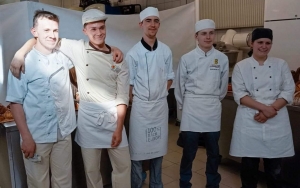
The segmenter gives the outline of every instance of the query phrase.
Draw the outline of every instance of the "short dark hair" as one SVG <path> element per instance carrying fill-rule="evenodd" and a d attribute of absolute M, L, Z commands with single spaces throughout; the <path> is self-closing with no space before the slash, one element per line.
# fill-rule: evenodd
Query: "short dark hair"
<path fill-rule="evenodd" d="M 51 12 L 42 10 L 36 10 L 33 18 L 33 27 L 37 26 L 38 19 L 41 18 L 46 18 L 48 19 L 56 22 L 59 23 L 59 17 L 55 14 Z"/>

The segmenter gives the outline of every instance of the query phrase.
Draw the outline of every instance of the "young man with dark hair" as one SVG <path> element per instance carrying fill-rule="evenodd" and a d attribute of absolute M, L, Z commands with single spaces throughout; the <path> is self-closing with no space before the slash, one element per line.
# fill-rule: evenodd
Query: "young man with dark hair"
<path fill-rule="evenodd" d="M 157 39 L 156 35 L 160 25 L 159 13 L 157 8 L 149 7 L 140 12 L 140 21 L 139 25 L 143 32 L 142 39 L 130 49 L 126 56 L 126 61 L 128 62 L 130 70 L 130 97 L 132 101 L 132 105 L 129 134 L 129 144 L 132 163 L 132 187 L 137 188 L 141 188 L 143 180 L 142 177 L 142 161 L 150 159 L 150 188 L 162 188 L 161 170 L 163 157 L 167 153 L 168 131 L 168 110 L 167 99 L 168 91 L 173 81 L 174 77 L 172 62 L 172 53 L 169 47 Z"/>

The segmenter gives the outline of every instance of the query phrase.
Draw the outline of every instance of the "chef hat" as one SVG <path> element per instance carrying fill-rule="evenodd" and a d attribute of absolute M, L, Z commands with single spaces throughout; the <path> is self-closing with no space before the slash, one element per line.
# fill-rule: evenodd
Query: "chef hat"
<path fill-rule="evenodd" d="M 157 8 L 151 7 L 149 7 L 145 9 L 141 12 L 140 13 L 140 20 L 141 22 L 146 18 L 150 16 L 155 16 L 159 18 L 159 13 Z"/>
<path fill-rule="evenodd" d="M 197 21 L 195 25 L 195 33 L 197 33 L 199 31 L 206 29 L 215 29 L 215 22 L 213 20 L 209 19 L 203 19 L 198 21 Z"/>
<path fill-rule="evenodd" d="M 107 16 L 101 11 L 97 9 L 91 9 L 87 10 L 87 11 L 83 13 L 82 18 L 82 24 L 93 22 L 106 20 L 107 18 Z"/>
<path fill-rule="evenodd" d="M 271 29 L 267 28 L 256 28 L 252 33 L 252 40 L 251 38 L 252 42 L 253 42 L 258 39 L 263 38 L 267 38 L 271 40 L 272 42 L 273 38 L 273 34 Z"/>

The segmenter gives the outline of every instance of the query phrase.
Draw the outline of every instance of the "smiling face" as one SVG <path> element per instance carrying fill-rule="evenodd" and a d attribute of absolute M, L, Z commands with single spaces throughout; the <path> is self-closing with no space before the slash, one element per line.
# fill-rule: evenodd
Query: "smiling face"
<path fill-rule="evenodd" d="M 88 23 L 85 25 L 83 30 L 84 34 L 88 36 L 90 42 L 95 46 L 96 46 L 100 47 L 105 45 L 106 31 L 105 21 L 96 21 L 98 22 L 94 22 Z"/>
<path fill-rule="evenodd" d="M 212 48 L 215 37 L 215 30 L 213 29 L 203 29 L 205 30 L 200 30 L 200 31 L 196 33 L 195 37 L 198 42 L 198 44 L 199 48 L 206 52 L 210 50 Z"/>
<path fill-rule="evenodd" d="M 256 40 L 251 44 L 251 45 L 253 49 L 253 56 L 257 57 L 258 58 L 263 58 L 267 57 L 267 56 L 271 49 L 272 45 L 272 40 L 268 38 L 260 38 Z"/>
<path fill-rule="evenodd" d="M 43 17 L 45 18 L 39 18 L 38 17 L 37 22 L 35 25 L 31 30 L 31 32 L 36 39 L 37 39 L 36 48 L 36 49 L 45 54 L 50 54 L 57 44 L 59 35 L 58 32 L 58 22 L 53 20 L 48 20 L 50 19 Z"/>
<path fill-rule="evenodd" d="M 143 31 L 143 35 L 151 39 L 155 38 L 157 33 L 160 26 L 160 21 L 158 17 L 154 16 L 150 16 L 146 18 L 141 22 L 139 24 Z"/>

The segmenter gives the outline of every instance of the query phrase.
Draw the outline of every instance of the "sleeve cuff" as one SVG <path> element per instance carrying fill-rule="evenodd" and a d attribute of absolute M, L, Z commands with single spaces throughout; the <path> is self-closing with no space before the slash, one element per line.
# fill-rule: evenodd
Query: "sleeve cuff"
<path fill-rule="evenodd" d="M 175 78 L 175 74 L 173 73 L 169 74 L 168 73 L 167 79 L 170 80 L 174 80 Z"/>
<path fill-rule="evenodd" d="M 234 99 L 237 104 L 240 105 L 240 99 L 248 95 L 249 95 L 249 94 L 245 92 L 246 93 L 234 94 Z"/>
<path fill-rule="evenodd" d="M 281 93 L 278 97 L 278 98 L 282 98 L 286 100 L 288 104 L 292 104 L 293 102 L 293 97 L 291 97 L 293 96 L 289 97 L 285 94 Z"/>
<path fill-rule="evenodd" d="M 127 100 L 123 98 L 124 99 L 118 98 L 116 100 L 116 105 L 122 105 L 123 104 L 128 106 L 129 100 L 129 98 L 127 98 Z"/>
<path fill-rule="evenodd" d="M 18 98 L 11 96 L 7 96 L 6 98 L 6 102 L 11 102 L 21 104 L 23 104 L 23 99 Z"/>

